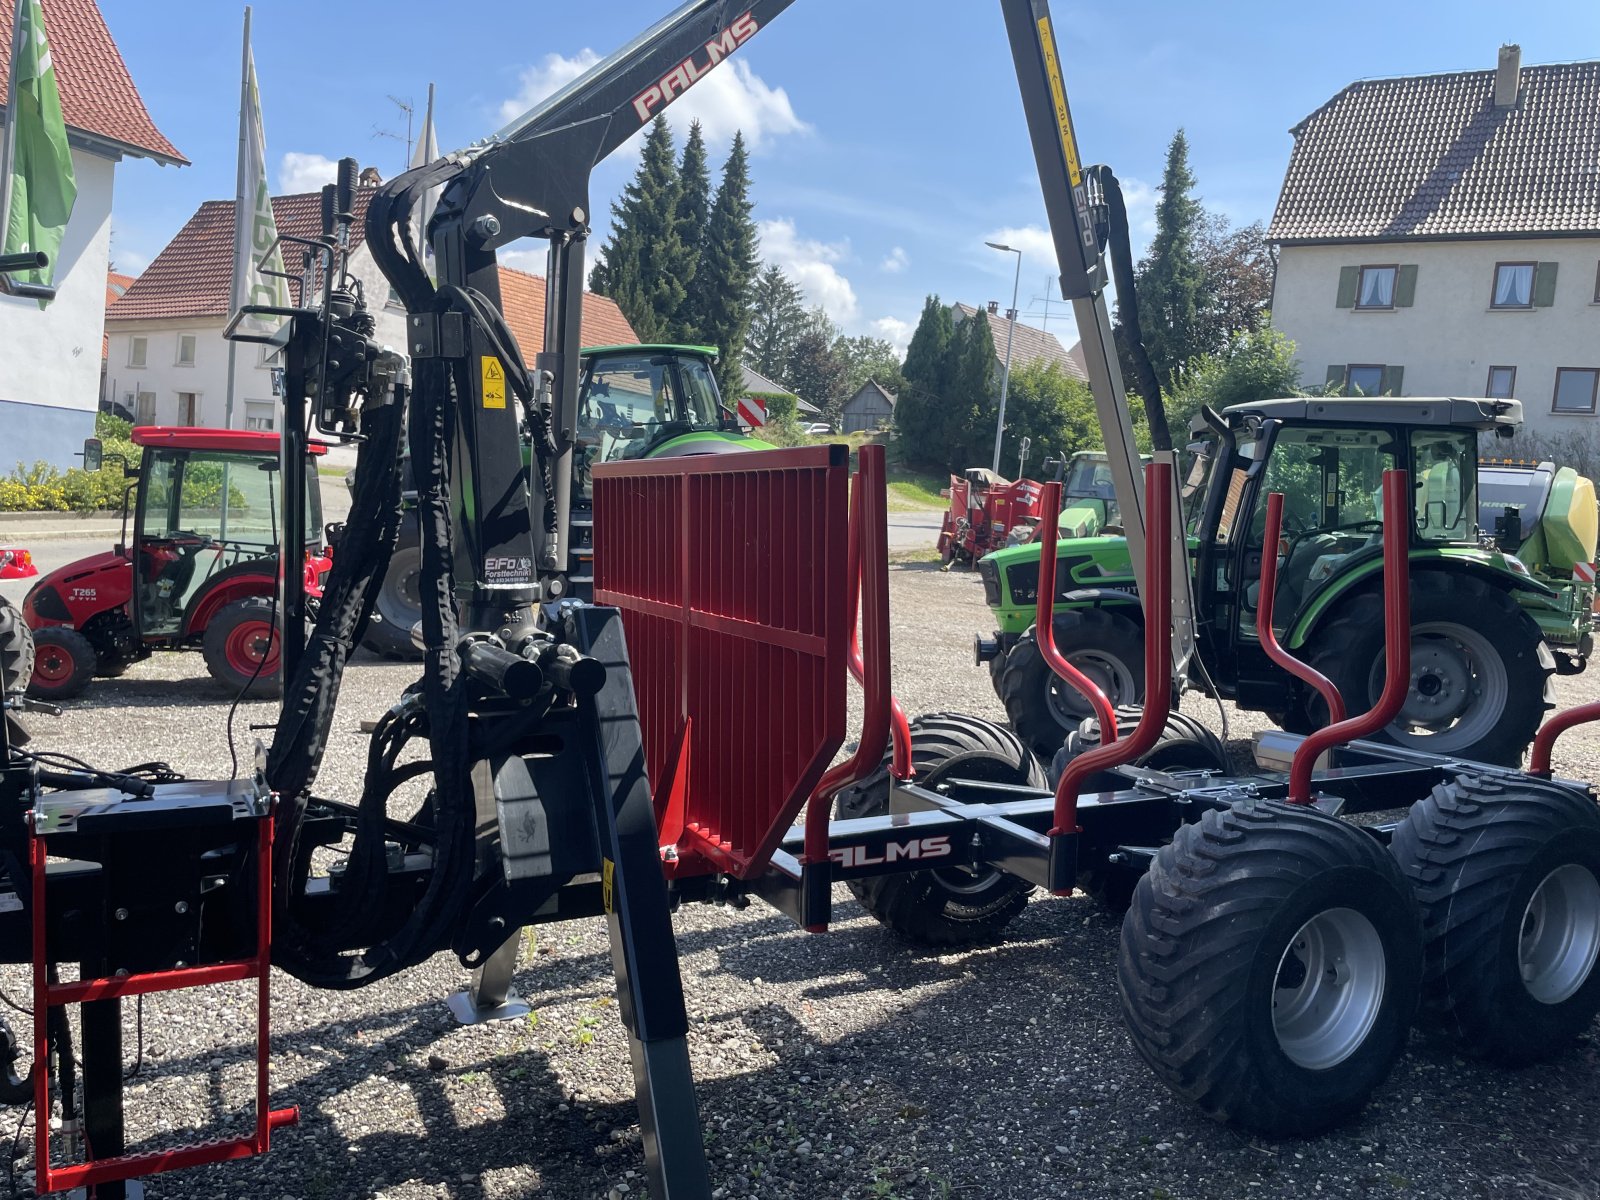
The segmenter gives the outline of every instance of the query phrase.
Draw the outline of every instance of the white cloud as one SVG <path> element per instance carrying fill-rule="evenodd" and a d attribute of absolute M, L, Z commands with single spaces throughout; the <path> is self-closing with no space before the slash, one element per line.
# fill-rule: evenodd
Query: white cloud
<path fill-rule="evenodd" d="M 903 272 L 909 264 L 909 257 L 903 247 L 895 245 L 880 264 L 880 269 L 886 273 L 897 274 Z"/>
<path fill-rule="evenodd" d="M 1139 246 L 1141 239 L 1146 240 L 1153 237 L 1156 231 L 1155 210 L 1158 198 L 1157 189 L 1139 179 L 1129 178 L 1120 181 L 1129 220 L 1130 242 L 1134 243 L 1135 257 L 1140 253 Z"/>
<path fill-rule="evenodd" d="M 336 161 L 319 154 L 295 152 L 288 152 L 283 155 L 278 174 L 278 194 L 294 194 L 318 191 L 326 184 L 335 182 L 337 171 Z"/>
<path fill-rule="evenodd" d="M 984 241 L 999 243 L 1021 251 L 1024 274 L 1029 273 L 1032 268 L 1042 265 L 1054 269 L 1057 261 L 1054 242 L 1048 229 L 1032 224 L 1026 226 L 1001 228 L 986 234 Z M 1000 253 L 990 252 L 1007 274 L 1014 268 L 1014 260 L 1007 259 L 1002 262 Z"/>
<path fill-rule="evenodd" d="M 870 327 L 875 335 L 891 342 L 899 354 L 904 355 L 914 331 L 913 323 L 893 317 L 883 317 L 871 321 Z"/>
<path fill-rule="evenodd" d="M 780 266 L 802 290 L 811 303 L 822 305 L 834 321 L 843 324 L 852 321 L 857 313 L 857 299 L 852 284 L 834 265 L 845 260 L 849 253 L 849 241 L 828 243 L 800 237 L 792 219 L 780 218 L 758 222 L 762 261 Z"/>
<path fill-rule="evenodd" d="M 731 142 L 735 131 L 742 131 L 749 150 L 763 150 L 771 140 L 784 135 L 810 132 L 811 126 L 798 117 L 784 88 L 771 86 L 755 74 L 746 60 L 735 58 L 715 67 L 664 111 L 680 141 L 693 121 L 697 119 L 708 142 L 721 146 Z M 570 58 L 553 52 L 521 74 L 519 93 L 501 104 L 501 118 L 509 123 L 600 61 L 595 51 L 585 48 Z"/>

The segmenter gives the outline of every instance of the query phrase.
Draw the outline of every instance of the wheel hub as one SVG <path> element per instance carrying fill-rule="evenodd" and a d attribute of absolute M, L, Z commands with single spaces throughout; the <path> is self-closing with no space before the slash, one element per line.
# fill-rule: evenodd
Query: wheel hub
<path fill-rule="evenodd" d="M 1469 751 L 1498 726 L 1507 704 L 1508 676 L 1506 666 L 1486 636 L 1472 627 L 1448 621 L 1435 621 L 1413 626 L 1409 685 L 1400 713 L 1387 732 L 1398 743 L 1441 754 Z M 1369 703 L 1376 704 L 1382 692 L 1385 676 L 1385 661 L 1381 652 L 1374 661 L 1369 678 Z"/>
<path fill-rule="evenodd" d="M 1567 1000 L 1587 982 L 1600 952 L 1600 881 L 1584 866 L 1570 862 L 1550 872 L 1534 890 L 1524 912 L 1518 940 L 1518 970 L 1524 985 L 1535 1000 L 1552 1005 Z"/>
<path fill-rule="evenodd" d="M 1118 659 L 1095 650 L 1081 650 L 1064 656 L 1068 662 L 1091 680 L 1107 697 L 1113 707 L 1132 703 L 1135 694 L 1135 683 L 1125 664 Z M 1086 700 L 1071 685 L 1051 672 L 1049 702 L 1054 718 L 1064 727 L 1074 728 L 1086 717 L 1094 715 Z"/>
<path fill-rule="evenodd" d="M 1340 907 L 1321 912 L 1305 923 L 1290 941 L 1280 959 L 1274 979 L 1272 999 L 1272 1025 L 1280 1048 L 1293 1063 L 1307 1070 L 1327 1070 L 1353 1055 L 1369 1034 L 1381 1008 L 1384 996 L 1387 964 L 1382 941 L 1371 921 L 1355 909 Z"/>

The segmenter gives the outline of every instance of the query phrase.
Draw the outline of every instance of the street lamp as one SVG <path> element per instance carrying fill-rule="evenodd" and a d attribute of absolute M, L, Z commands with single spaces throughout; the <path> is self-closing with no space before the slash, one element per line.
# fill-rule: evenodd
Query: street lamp
<path fill-rule="evenodd" d="M 986 242 L 987 247 L 1017 255 L 1016 273 L 1014 278 L 1013 301 L 1008 314 L 1009 322 L 996 433 L 992 469 L 995 474 L 1000 474 L 1001 454 L 1008 391 L 1012 349 L 1017 314 L 1018 290 L 1022 257 L 1020 250 L 1000 243 Z"/>

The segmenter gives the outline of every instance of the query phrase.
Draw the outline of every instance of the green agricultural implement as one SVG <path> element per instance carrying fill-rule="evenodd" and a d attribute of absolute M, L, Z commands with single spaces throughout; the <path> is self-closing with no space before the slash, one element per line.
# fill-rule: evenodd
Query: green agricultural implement
<path fill-rule="evenodd" d="M 742 432 L 732 410 L 722 400 L 713 371 L 718 352 L 714 347 L 655 344 L 592 346 L 583 350 L 571 506 L 570 595 L 589 600 L 592 587 L 593 536 L 592 469 L 601 463 L 633 459 L 651 459 L 771 448 L 769 444 Z M 414 518 L 404 522 L 363 645 L 387 657 L 415 659 L 421 656 L 410 635 L 421 615 L 419 531 Z"/>
<path fill-rule="evenodd" d="M 1194 650 L 1186 665 L 1188 679 L 1201 690 L 1267 714 L 1289 731 L 1308 732 L 1327 720 L 1322 699 L 1270 661 L 1255 634 L 1266 494 L 1285 493 L 1285 535 L 1275 597 L 1275 621 L 1282 644 L 1332 678 L 1352 712 L 1370 708 L 1384 684 L 1378 578 L 1382 526 L 1376 492 L 1383 470 L 1398 467 L 1412 472 L 1412 681 L 1406 704 L 1381 736 L 1405 747 L 1505 764 L 1518 763 L 1549 705 L 1550 675 L 1581 672 L 1592 647 L 1596 514 L 1593 486 L 1569 470 L 1507 483 L 1488 467 L 1480 485 L 1477 444 L 1481 435 L 1511 436 L 1522 420 L 1516 401 L 1438 398 L 1276 399 L 1199 415 L 1195 422 L 1183 498 L 1192 591 Z M 1054 628 L 1056 645 L 1119 705 L 1140 703 L 1143 635 L 1137 585 L 1123 537 L 1099 536 L 1059 541 Z M 978 566 L 999 629 L 976 645 L 1019 737 L 1048 759 L 1089 714 L 1080 698 L 1055 677 L 1039 652 L 1033 626 L 1041 548 L 1026 544 L 991 553 Z"/>

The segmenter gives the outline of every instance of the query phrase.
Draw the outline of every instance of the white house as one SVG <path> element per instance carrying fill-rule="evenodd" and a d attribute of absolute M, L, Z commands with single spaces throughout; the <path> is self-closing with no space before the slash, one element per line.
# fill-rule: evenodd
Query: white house
<path fill-rule="evenodd" d="M 207 201 L 105 314 L 108 339 L 105 380 L 107 407 L 140 424 L 225 426 L 228 342 L 221 336 L 230 316 L 234 201 Z M 359 186 L 354 193 L 349 272 L 361 281 L 379 341 L 404 349 L 404 308 L 389 302 L 390 289 L 364 240 L 365 211 L 376 188 Z M 274 393 L 273 360 L 264 346 L 242 343 L 238 346 L 232 428 L 275 429 L 279 404 Z M 506 319 L 528 360 L 542 348 L 545 287 L 541 278 L 502 267 L 501 288 Z M 636 336 L 612 300 L 584 293 L 583 330 L 588 344 L 632 343 Z M 305 193 L 272 198 L 279 234 L 314 238 L 320 231 L 321 193 Z"/>
<path fill-rule="evenodd" d="M 91 436 L 100 388 L 100 349 L 103 336 L 115 165 L 125 156 L 144 157 L 165 165 L 187 165 L 187 161 L 153 123 L 94 0 L 43 0 L 43 11 L 67 127 L 77 187 L 76 203 L 63 239 L 55 273 L 57 296 L 42 312 L 36 300 L 0 295 L 0 472 L 41 459 L 61 469 L 74 465 L 84 437 Z M 5 106 L 10 52 L 9 37 L 0 36 L 0 107 Z"/>
<path fill-rule="evenodd" d="M 1305 380 L 1351 393 L 1516 397 L 1523 405 L 1530 436 L 1590 441 L 1596 434 L 1600 360 L 1600 61 L 1521 67 L 1517 46 L 1501 48 L 1497 69 L 1355 82 L 1293 128 L 1295 145 L 1269 234 L 1280 250 L 1272 307 L 1274 326 L 1295 340 Z"/>
<path fill-rule="evenodd" d="M 105 382 L 107 407 L 141 424 L 221 426 L 226 426 L 228 342 L 221 336 L 230 316 L 235 201 L 206 201 L 106 313 L 107 351 Z M 377 339 L 399 348 L 405 345 L 403 308 L 386 302 L 390 292 L 364 241 L 365 209 L 375 189 L 359 186 L 354 193 L 350 272 L 361 281 L 377 323 Z M 273 367 L 265 346 L 243 343 L 238 345 L 232 428 L 274 429 L 278 404 L 274 391 Z M 321 230 L 321 195 L 316 192 L 272 197 L 279 234 L 314 239 Z M 291 246 L 285 252 L 286 263 L 298 260 Z"/>

